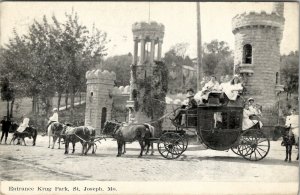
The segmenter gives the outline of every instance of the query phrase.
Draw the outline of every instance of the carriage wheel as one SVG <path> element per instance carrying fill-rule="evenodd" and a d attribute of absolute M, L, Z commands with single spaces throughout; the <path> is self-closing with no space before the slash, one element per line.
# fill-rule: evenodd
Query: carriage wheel
<path fill-rule="evenodd" d="M 189 136 L 185 135 L 183 136 L 184 146 L 183 152 L 186 151 L 186 150 L 188 146 L 188 137 Z"/>
<path fill-rule="evenodd" d="M 270 147 L 270 142 L 266 135 L 260 130 L 249 130 L 242 133 L 239 144 L 238 149 L 238 151 L 242 157 L 248 160 L 253 161 L 257 161 L 261 160 L 266 157 L 269 151 Z"/>
<path fill-rule="evenodd" d="M 175 159 L 179 157 L 185 150 L 187 148 L 187 144 L 181 136 L 175 133 L 164 133 L 160 138 L 158 144 L 158 150 L 161 155 L 165 158 L 170 159 Z"/>
<path fill-rule="evenodd" d="M 231 148 L 232 152 L 236 154 L 237 155 L 241 156 L 241 154 L 239 152 L 239 146 L 235 146 L 237 147 L 233 147 Z"/>

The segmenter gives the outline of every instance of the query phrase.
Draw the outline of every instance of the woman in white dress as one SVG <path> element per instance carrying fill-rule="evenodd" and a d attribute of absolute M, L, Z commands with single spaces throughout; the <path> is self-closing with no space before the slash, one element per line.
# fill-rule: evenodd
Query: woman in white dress
<path fill-rule="evenodd" d="M 221 91 L 220 85 L 215 76 L 211 76 L 211 78 L 209 82 L 205 84 L 201 91 L 197 92 L 195 96 L 194 97 L 198 102 L 203 103 L 206 101 L 207 101 L 208 97 L 210 92 L 215 91 Z"/>
<path fill-rule="evenodd" d="M 220 87 L 224 93 L 225 93 L 229 100 L 233 100 L 234 101 L 238 98 L 239 92 L 239 91 L 243 90 L 243 87 L 240 79 L 238 75 L 234 75 L 233 79 L 228 82 L 224 83 L 221 84 Z"/>
<path fill-rule="evenodd" d="M 259 123 L 260 129 L 263 125 L 261 122 L 261 121 L 252 119 L 251 121 L 250 116 L 255 115 L 255 113 L 249 109 L 249 104 L 245 104 L 244 110 L 243 111 L 243 115 L 242 130 L 246 130 L 249 129 L 258 123 Z"/>
<path fill-rule="evenodd" d="M 23 121 L 20 125 L 17 130 L 19 132 L 23 132 L 28 126 L 29 128 L 29 123 L 30 119 L 24 116 L 23 119 Z"/>

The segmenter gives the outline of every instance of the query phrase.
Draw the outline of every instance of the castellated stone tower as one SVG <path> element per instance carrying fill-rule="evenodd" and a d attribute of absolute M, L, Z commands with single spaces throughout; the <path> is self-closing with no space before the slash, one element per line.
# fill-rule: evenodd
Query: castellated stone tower
<path fill-rule="evenodd" d="M 269 14 L 263 11 L 259 13 L 253 12 L 236 15 L 232 20 L 232 31 L 235 37 L 235 51 L 234 56 L 235 72 L 240 74 L 243 78 L 245 82 L 247 91 L 246 92 L 246 98 L 253 97 L 258 104 L 262 105 L 263 113 L 264 117 L 263 121 L 265 125 L 276 123 L 278 110 L 277 101 L 278 103 L 278 92 L 283 91 L 283 87 L 280 83 L 280 45 L 282 37 L 285 20 L 283 14 L 284 10 L 284 6 L 283 2 L 273 3 L 273 11 Z"/>
<path fill-rule="evenodd" d="M 156 22 L 149 22 L 151 23 L 143 22 L 137 22 L 132 25 L 133 38 L 134 44 L 133 61 L 131 67 L 130 92 L 130 97 L 128 102 L 127 100 L 127 106 L 129 109 L 129 122 L 140 122 L 138 123 L 149 121 L 148 117 L 143 112 L 140 108 L 143 103 L 142 100 L 145 94 L 145 82 L 150 79 L 153 73 L 153 68 L 155 65 L 154 60 L 161 60 L 161 54 L 164 32 L 164 25 Z"/>
<path fill-rule="evenodd" d="M 86 74 L 87 83 L 86 98 L 85 124 L 85 125 L 92 126 L 97 129 L 97 134 L 100 134 L 100 131 L 103 126 L 105 121 L 111 119 L 112 104 L 113 102 L 112 94 L 112 90 L 114 86 L 114 82 L 116 78 L 115 72 L 110 72 L 106 70 L 103 71 L 98 69 L 98 70 L 87 71 Z"/>

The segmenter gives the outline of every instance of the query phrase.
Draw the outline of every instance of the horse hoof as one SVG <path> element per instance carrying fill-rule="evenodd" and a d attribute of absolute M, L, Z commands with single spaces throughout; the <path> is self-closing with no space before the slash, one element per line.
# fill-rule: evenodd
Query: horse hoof
<path fill-rule="evenodd" d="M 47 147 L 50 148 L 50 146 Z"/>
<path fill-rule="evenodd" d="M 122 155 L 119 154 L 115 157 L 120 157 Z"/>
<path fill-rule="evenodd" d="M 283 160 L 286 162 L 287 162 L 287 159 Z"/>
<path fill-rule="evenodd" d="M 66 154 L 68 154 L 68 152 L 63 153 Z"/>
<path fill-rule="evenodd" d="M 32 145 L 35 146 L 35 144 Z"/>
<path fill-rule="evenodd" d="M 143 156 L 139 155 L 138 158 L 141 158 Z"/>

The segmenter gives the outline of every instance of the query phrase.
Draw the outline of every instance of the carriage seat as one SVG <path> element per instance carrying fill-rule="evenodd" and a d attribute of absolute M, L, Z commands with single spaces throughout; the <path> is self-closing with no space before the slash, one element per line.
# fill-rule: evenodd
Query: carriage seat
<path fill-rule="evenodd" d="M 222 92 L 217 91 L 214 91 L 210 92 L 210 93 L 208 97 L 208 104 L 219 105 L 220 103 L 220 99 L 223 99 L 224 95 L 224 93 Z"/>

